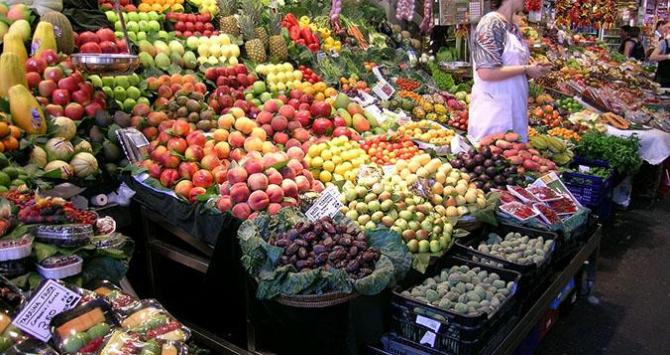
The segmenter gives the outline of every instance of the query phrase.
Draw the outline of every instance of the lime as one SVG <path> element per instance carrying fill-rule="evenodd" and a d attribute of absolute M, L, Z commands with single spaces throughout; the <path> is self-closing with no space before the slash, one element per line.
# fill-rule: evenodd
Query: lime
<path fill-rule="evenodd" d="M 10 179 L 15 179 L 19 174 L 19 172 L 17 168 L 12 166 L 8 166 L 3 169 L 2 172 L 10 177 Z"/>
<path fill-rule="evenodd" d="M 9 175 L 3 172 L 0 172 L 0 186 L 9 186 L 11 179 Z"/>
<path fill-rule="evenodd" d="M 13 180 L 12 180 L 10 185 L 12 186 L 16 186 L 17 187 L 25 184 L 25 181 L 20 179 L 15 179 Z"/>

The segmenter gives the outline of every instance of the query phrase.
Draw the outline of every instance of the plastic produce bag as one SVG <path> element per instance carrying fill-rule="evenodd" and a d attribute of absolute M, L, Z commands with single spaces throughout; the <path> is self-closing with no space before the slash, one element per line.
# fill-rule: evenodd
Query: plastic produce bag
<path fill-rule="evenodd" d="M 18 4 L 25 4 L 30 8 L 35 10 L 40 16 L 47 12 L 54 11 L 61 12 L 63 8 L 63 0 L 7 0 L 7 4 L 11 5 Z"/>

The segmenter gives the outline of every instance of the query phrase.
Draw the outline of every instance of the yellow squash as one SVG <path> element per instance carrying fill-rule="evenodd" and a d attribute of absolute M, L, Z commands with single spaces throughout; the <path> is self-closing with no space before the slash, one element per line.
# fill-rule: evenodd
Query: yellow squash
<path fill-rule="evenodd" d="M 45 21 L 40 21 L 37 26 L 33 35 L 31 46 L 31 55 L 37 56 L 43 51 L 49 49 L 54 50 L 52 51 L 57 52 L 57 44 L 54 32 L 53 24 Z"/>
<path fill-rule="evenodd" d="M 22 39 L 19 34 L 13 33 L 8 33 L 3 36 L 3 53 L 11 52 L 17 55 L 20 61 L 24 65 L 28 57 L 27 53 L 26 48 Z"/>
<path fill-rule="evenodd" d="M 7 97 L 9 88 L 15 85 L 22 85 L 28 88 L 24 63 L 21 63 L 19 58 L 16 54 L 9 52 L 4 52 L 0 57 L 0 97 Z"/>

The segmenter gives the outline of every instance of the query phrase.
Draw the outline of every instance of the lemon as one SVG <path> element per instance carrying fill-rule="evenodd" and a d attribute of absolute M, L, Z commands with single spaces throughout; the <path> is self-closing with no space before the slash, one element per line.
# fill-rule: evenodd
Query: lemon
<path fill-rule="evenodd" d="M 308 150 L 308 154 L 310 157 L 314 157 L 319 155 L 320 153 L 319 145 L 311 145 Z"/>
<path fill-rule="evenodd" d="M 330 172 L 324 170 L 319 173 L 319 180 L 323 182 L 324 183 L 330 182 L 332 180 L 332 176 Z"/>
<path fill-rule="evenodd" d="M 324 163 L 324 160 L 319 156 L 315 156 L 311 161 L 311 167 L 316 168 L 321 168 Z"/>
<path fill-rule="evenodd" d="M 336 155 L 331 158 L 331 159 L 334 164 L 336 164 L 336 165 L 341 163 L 343 159 L 338 155 Z"/>
<path fill-rule="evenodd" d="M 328 160 L 323 162 L 323 169 L 329 171 L 329 172 L 333 172 L 335 169 L 335 165 L 332 161 Z"/>
<path fill-rule="evenodd" d="M 325 160 L 329 160 L 333 157 L 333 153 L 329 150 L 325 150 L 321 152 L 320 156 Z"/>

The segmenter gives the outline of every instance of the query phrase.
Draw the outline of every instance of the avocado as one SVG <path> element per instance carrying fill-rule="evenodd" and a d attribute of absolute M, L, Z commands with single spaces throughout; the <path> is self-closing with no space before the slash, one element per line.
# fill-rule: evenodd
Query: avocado
<path fill-rule="evenodd" d="M 100 126 L 101 127 L 106 127 L 110 124 L 112 123 L 112 118 L 108 111 L 106 110 L 98 110 L 95 115 L 95 119 L 96 125 Z"/>
<path fill-rule="evenodd" d="M 113 118 L 114 122 L 115 123 L 121 127 L 129 127 L 131 124 L 131 115 L 123 111 L 116 111 Z"/>
<path fill-rule="evenodd" d="M 95 143 L 101 143 L 104 139 L 104 135 L 100 128 L 97 126 L 93 126 L 89 131 L 89 136 L 91 141 Z"/>
<path fill-rule="evenodd" d="M 117 165 L 113 163 L 106 163 L 104 167 L 106 172 L 110 175 L 112 176 L 116 175 Z"/>
<path fill-rule="evenodd" d="M 115 124 L 110 125 L 107 132 L 107 139 L 114 143 L 118 143 L 118 137 L 116 133 L 117 130 L 121 128 L 118 124 L 114 123 Z"/>
<path fill-rule="evenodd" d="M 122 157 L 121 149 L 114 143 L 110 141 L 105 141 L 103 144 L 103 151 L 105 158 L 108 162 L 115 162 L 119 161 Z"/>

